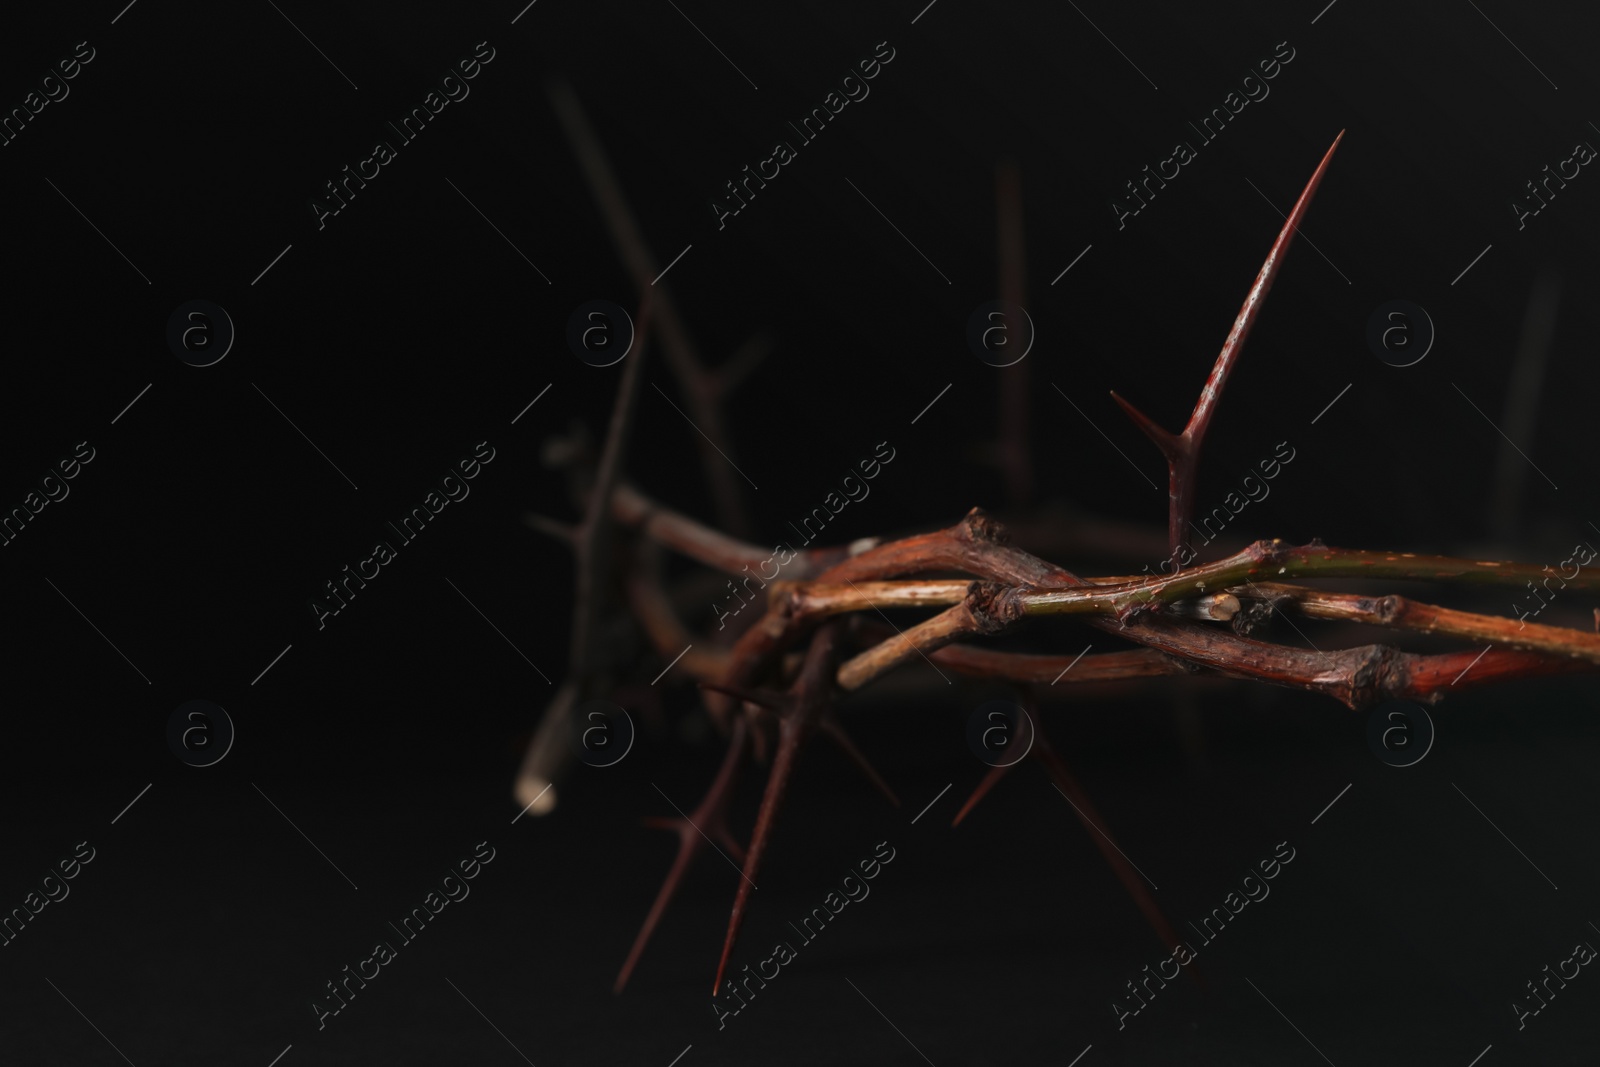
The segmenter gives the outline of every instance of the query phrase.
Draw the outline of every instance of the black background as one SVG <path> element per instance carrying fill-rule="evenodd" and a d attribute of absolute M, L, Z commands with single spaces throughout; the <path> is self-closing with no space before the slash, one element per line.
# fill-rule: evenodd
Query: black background
<path fill-rule="evenodd" d="M 1347 132 L 1223 402 L 1200 470 L 1204 510 L 1285 440 L 1297 457 L 1228 535 L 1558 563 L 1600 518 L 1590 480 L 1597 179 L 1585 170 L 1520 231 L 1510 204 L 1525 182 L 1599 137 L 1592 55 L 1599 19 L 1577 4 L 972 5 L 571 4 L 314 7 L 116 1 L 5 17 L 0 107 L 18 107 L 36 79 L 87 39 L 96 57 L 0 156 L 7 310 L 0 508 L 17 506 L 56 459 L 87 439 L 96 459 L 0 553 L 7 614 L 3 909 L 84 839 L 98 857 L 0 956 L 0 1062 L 98 1064 L 305 1063 L 498 1064 L 539 1063 L 738 1063 L 1072 1063 L 1273 1063 L 1470 1063 L 1592 1063 L 1598 980 L 1585 972 L 1519 1033 L 1510 1001 L 1596 930 L 1593 682 L 1578 678 L 1461 692 L 1433 710 L 1440 736 L 1425 762 L 1397 771 L 1365 747 L 1365 718 L 1321 697 L 1205 680 L 1083 695 L 1058 686 L 1045 710 L 1050 732 L 1174 922 L 1202 916 L 1282 840 L 1298 857 L 1198 960 L 1206 986 L 1177 982 L 1119 1032 L 1110 1002 L 1163 951 L 1061 798 L 1032 766 L 1018 770 L 955 832 L 948 821 L 983 769 L 963 744 L 965 716 L 999 689 L 941 683 L 921 662 L 845 705 L 855 736 L 904 799 L 891 810 L 825 745 L 803 763 L 733 964 L 752 963 L 880 840 L 898 850 L 872 891 L 720 1033 L 705 997 L 738 876 L 709 852 L 694 869 L 623 997 L 609 986 L 671 857 L 671 841 L 635 821 L 697 800 L 719 759 L 692 689 L 649 654 L 637 664 L 639 746 L 616 768 L 575 770 L 554 815 L 518 820 L 510 783 L 537 718 L 566 669 L 573 589 L 570 553 L 522 524 L 526 510 L 573 519 L 564 476 L 540 461 L 543 443 L 578 426 L 599 438 L 624 366 L 587 367 L 564 344 L 568 314 L 587 299 L 639 305 L 547 95 L 551 78 L 571 83 L 604 142 L 657 263 L 672 294 L 710 364 L 765 334 L 773 354 L 726 402 L 727 452 L 749 478 L 755 541 L 772 544 L 882 440 L 897 458 L 827 532 L 828 543 L 947 526 L 973 505 L 1035 522 L 1060 505 L 1161 530 L 1166 494 L 1160 458 L 1109 400 L 1111 388 L 1179 428 L 1286 210 L 1339 130 Z M 628 466 L 631 480 L 674 508 L 710 520 L 711 500 L 676 381 L 652 342 Z M 1020 171 L 1034 349 L 1017 368 L 990 368 L 965 346 L 968 314 L 997 295 L 996 164 Z M 497 853 L 463 900 L 321 1032 L 307 1004 L 481 839 Z M 497 456 L 415 544 L 321 630 L 306 603 L 483 439 Z M 883 40 L 896 54 L 854 104 L 721 231 L 708 202 Z M 320 230 L 307 203 L 482 40 L 496 55 L 456 102 Z M 1295 59 L 1122 230 L 1109 202 L 1285 40 Z M 1492 508 L 1513 370 L 1535 286 L 1561 292 L 1513 508 Z M 1034 494 L 1011 500 L 991 459 L 1003 377 L 1027 374 Z M 239 734 L 225 762 L 196 770 L 166 749 L 167 715 L 196 697 L 227 707 Z M 226 307 L 238 336 L 225 361 L 194 369 L 166 347 L 167 316 L 197 297 Z M 1425 306 L 1439 337 L 1421 364 L 1389 367 L 1365 343 L 1368 315 L 1394 298 Z M 1034 646 L 1072 654 L 1097 637 L 1066 624 L 1029 630 Z M 1543 620 L 1588 625 L 1589 598 L 1571 592 Z M 733 822 L 746 834 L 760 793 L 749 774 Z M 1504 593 L 1447 600 L 1509 615 Z M 1321 648 L 1375 639 L 1304 627 Z M 1067 567 L 1113 574 L 1130 563 L 1060 558 Z"/>

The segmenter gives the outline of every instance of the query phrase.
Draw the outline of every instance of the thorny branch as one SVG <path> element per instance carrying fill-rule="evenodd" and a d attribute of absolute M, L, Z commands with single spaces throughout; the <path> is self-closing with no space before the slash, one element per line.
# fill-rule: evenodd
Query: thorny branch
<path fill-rule="evenodd" d="M 1223 390 L 1283 262 L 1298 227 L 1343 136 L 1342 130 L 1331 145 L 1284 223 L 1245 300 L 1226 339 L 1183 432 L 1173 436 L 1115 392 L 1111 395 L 1138 427 L 1161 449 L 1169 464 L 1169 550 L 1176 556 L 1191 514 L 1200 449 Z"/>
<path fill-rule="evenodd" d="M 640 388 L 645 350 L 644 334 L 652 314 L 651 298 L 647 293 L 639 309 L 640 343 L 623 375 L 603 451 L 582 522 L 567 533 L 576 558 L 576 586 L 568 676 L 542 720 L 519 773 L 516 794 L 521 804 L 544 813 L 555 805 L 554 785 L 570 759 L 564 736 L 573 712 L 592 695 L 600 668 L 596 648 L 606 562 L 612 546 L 615 521 L 606 505 L 619 479 Z"/>
<path fill-rule="evenodd" d="M 552 782 L 559 768 L 549 753 L 563 717 L 598 683 L 594 621 L 608 592 L 622 592 L 633 618 L 664 662 L 677 655 L 676 673 L 699 680 L 707 710 L 729 740 L 721 770 L 690 817 L 646 820 L 680 835 L 677 856 L 615 982 L 621 991 L 708 833 L 743 865 L 712 991 L 717 994 L 802 748 L 818 732 L 828 735 L 891 802 L 894 794 L 844 732 L 838 702 L 912 660 L 926 659 L 950 685 L 949 675 L 1011 682 L 1038 695 L 1058 685 L 1124 684 L 1139 679 L 1198 675 L 1254 681 L 1322 693 L 1356 710 L 1390 698 L 1436 702 L 1447 692 L 1509 680 L 1600 669 L 1600 633 L 1454 609 L 1392 594 L 1330 592 L 1299 584 L 1308 579 L 1350 579 L 1531 587 L 1550 571 L 1524 564 L 1257 541 L 1221 560 L 1194 566 L 1177 556 L 1191 508 L 1201 446 L 1225 386 L 1343 133 L 1321 160 L 1272 246 L 1230 330 L 1183 432 L 1167 433 L 1119 396 L 1115 399 L 1163 452 L 1169 463 L 1168 575 L 1082 577 L 1010 543 L 1005 528 L 976 507 L 951 527 L 896 539 L 798 551 L 781 581 L 757 578 L 766 607 L 733 641 L 693 637 L 694 601 L 675 596 L 660 560 L 664 549 L 747 583 L 771 553 L 662 505 L 623 480 L 621 465 L 638 377 L 638 355 L 625 371 L 608 440 L 574 528 L 531 514 L 528 525 L 572 543 L 578 554 L 578 607 L 574 614 L 572 670 L 540 726 L 528 756 Z M 569 89 L 550 92 L 625 262 L 644 292 L 654 264 L 597 139 Z M 1420 654 L 1380 643 L 1325 651 L 1257 639 L 1247 634 L 1284 609 L 1308 617 L 1462 639 L 1468 648 Z M 718 372 L 704 371 L 671 302 L 659 288 L 641 313 L 640 335 L 650 314 L 698 421 L 723 441 L 715 400 L 760 357 L 748 350 Z M 1158 936 L 1170 944 L 1174 934 L 1059 754 L 1041 732 L 1032 754 L 1062 790 Z M 1061 614 L 1135 648 L 1068 655 L 1019 653 L 970 643 Z M 1002 295 L 1019 304 L 1022 278 L 1019 183 L 1013 170 L 999 173 Z M 748 849 L 741 847 L 725 821 L 741 765 L 751 754 L 771 766 Z M 707 466 L 723 526 L 743 532 L 738 492 L 725 465 Z M 1004 438 L 998 452 L 1013 496 L 1029 493 L 1029 466 L 1016 438 Z M 1086 546 L 1132 543 L 1126 527 L 1095 529 L 1084 523 L 1068 543 Z M 1558 575 L 1565 589 L 1600 590 L 1586 558 L 1576 575 Z M 995 767 L 955 816 L 958 823 L 1008 771 Z M 934 612 L 901 628 L 881 621 L 885 610 Z M 611 537 L 632 541 L 626 554 L 605 549 Z M 622 560 L 627 573 L 611 574 L 609 560 Z"/>
<path fill-rule="evenodd" d="M 667 290 L 656 282 L 660 265 L 650 251 L 598 137 L 571 88 L 563 82 L 551 82 L 548 94 L 591 186 L 612 238 L 640 293 L 655 292 L 657 324 L 663 350 L 685 392 L 685 399 L 695 423 L 704 431 L 697 441 L 722 522 L 728 528 L 743 532 L 749 524 L 734 472 L 709 442 L 729 440 L 718 401 L 765 355 L 768 346 L 760 339 L 745 347 L 722 372 L 708 372 Z"/>

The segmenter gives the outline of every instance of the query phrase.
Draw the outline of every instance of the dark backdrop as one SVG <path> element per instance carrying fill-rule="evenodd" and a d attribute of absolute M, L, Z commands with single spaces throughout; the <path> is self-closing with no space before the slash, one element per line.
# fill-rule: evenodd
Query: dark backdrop
<path fill-rule="evenodd" d="M 1001 690 L 907 677 L 848 704 L 854 734 L 903 798 L 896 812 L 823 746 L 804 762 L 733 964 L 753 963 L 882 840 L 897 854 L 861 900 L 720 1032 L 706 996 L 737 876 L 715 855 L 702 856 L 623 997 L 609 987 L 672 851 L 635 818 L 693 804 L 718 762 L 691 688 L 639 655 L 639 744 L 616 768 L 573 772 L 554 815 L 520 819 L 509 789 L 524 746 L 568 661 L 571 555 L 522 524 L 526 510 L 574 519 L 566 481 L 540 449 L 576 427 L 599 439 L 625 365 L 585 366 L 563 339 L 574 307 L 601 298 L 637 314 L 641 289 L 621 263 L 546 90 L 570 83 L 604 143 L 667 288 L 710 364 L 765 335 L 772 353 L 723 406 L 755 541 L 774 543 L 884 440 L 897 459 L 828 530 L 828 542 L 949 525 L 972 505 L 1036 524 L 1053 506 L 1162 529 L 1165 481 L 1158 455 L 1111 403 L 1111 388 L 1178 428 L 1287 209 L 1337 133 L 1347 131 L 1207 440 L 1198 500 L 1209 509 L 1285 440 L 1297 457 L 1227 534 L 1557 563 L 1600 522 L 1591 480 L 1596 179 L 1586 165 L 1518 228 L 1523 185 L 1600 138 L 1591 52 L 1598 20 L 1580 5 L 1300 3 L 831 5 L 767 10 L 717 3 L 319 6 L 116 1 L 5 15 L 0 106 L 57 94 L 1 149 L 8 353 L 0 396 L 1 508 L 16 508 L 83 441 L 94 454 L 0 553 L 7 628 L 3 909 L 21 906 L 47 870 L 87 841 L 95 858 L 0 951 L 0 1059 L 12 1064 L 673 1063 L 895 1063 L 1251 1063 L 1549 1063 L 1591 1062 L 1598 979 L 1577 977 L 1519 1031 L 1512 1001 L 1597 931 L 1593 683 L 1582 678 L 1461 692 L 1434 709 L 1435 747 L 1413 768 L 1386 767 L 1366 745 L 1366 719 L 1318 696 L 1215 683 L 1053 696 L 1049 731 L 1180 931 L 1285 841 L 1297 857 L 1189 969 L 1119 1030 L 1113 1002 L 1163 951 L 1061 797 L 1033 767 L 1020 768 L 956 831 L 949 819 L 984 770 L 963 743 L 967 714 Z M 714 512 L 679 382 L 650 343 L 628 475 L 656 498 L 708 522 Z M 1032 351 L 1013 368 L 987 366 L 967 346 L 968 316 L 999 293 L 997 165 L 1019 175 Z M 309 602 L 482 440 L 495 452 L 461 499 L 320 630 Z M 310 1003 L 483 840 L 495 854 L 471 888 L 321 1031 Z M 893 61 L 724 228 L 711 202 L 882 41 Z M 494 56 L 427 128 L 321 227 L 310 203 L 481 41 Z M 238 734 L 223 763 L 185 767 L 167 745 L 168 716 L 193 698 L 226 707 Z M 237 335 L 221 363 L 186 366 L 165 340 L 169 316 L 196 298 L 224 307 Z M 1015 499 L 992 460 L 1004 380 L 1024 376 L 1033 491 Z M 1438 336 L 1420 364 L 1389 366 L 1366 339 L 1374 309 L 1396 299 L 1424 308 Z M 1190 130 L 1273 54 L 1292 56 L 1211 143 Z M 1112 204 L 1183 139 L 1198 152 L 1135 216 Z M 1029 631 L 1036 646 L 1072 654 L 1095 637 L 1066 624 Z M 1566 592 L 1545 619 L 1586 626 L 1591 598 Z M 1328 647 L 1372 636 L 1312 629 L 1273 636 Z M 47 70 L 93 48 L 70 82 L 40 85 Z M 759 794 L 748 776 L 733 821 L 746 834 Z M 1508 614 L 1511 592 L 1449 601 Z"/>

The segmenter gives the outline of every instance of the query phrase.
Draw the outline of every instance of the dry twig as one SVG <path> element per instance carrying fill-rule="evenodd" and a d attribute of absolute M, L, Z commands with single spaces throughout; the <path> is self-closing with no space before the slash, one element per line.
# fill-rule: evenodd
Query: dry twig
<path fill-rule="evenodd" d="M 703 827 L 743 860 L 712 995 L 722 979 L 803 745 L 818 732 L 827 734 L 892 802 L 894 794 L 844 732 L 837 701 L 919 656 L 955 674 L 1043 688 L 1203 673 L 1319 692 L 1357 710 L 1390 698 L 1432 702 L 1467 687 L 1600 668 L 1600 634 L 1453 609 L 1396 596 L 1334 593 L 1280 580 L 1338 578 L 1519 587 L 1547 575 L 1531 565 L 1258 541 L 1221 560 L 1194 566 L 1176 555 L 1190 514 L 1201 446 L 1229 376 L 1339 142 L 1334 139 L 1279 233 L 1230 330 L 1184 431 L 1171 435 L 1119 397 L 1117 401 L 1162 450 L 1169 463 L 1168 541 L 1173 574 L 1085 578 L 1009 543 L 1004 527 L 975 507 L 952 527 L 907 537 L 798 552 L 778 582 L 762 583 L 763 613 L 726 648 L 712 638 L 678 670 L 701 681 L 706 707 L 730 740 L 723 766 L 690 818 L 650 821 L 680 834 L 679 852 L 617 979 L 622 989 L 704 839 L 693 827 Z M 663 659 L 696 640 L 664 589 L 658 556 L 663 547 L 727 575 L 747 576 L 772 554 L 659 505 L 621 480 L 621 460 L 637 377 L 636 357 L 624 376 L 611 431 L 581 522 L 575 529 L 530 516 L 530 525 L 574 543 L 579 558 L 579 607 L 575 613 L 572 672 L 538 733 L 544 739 L 558 710 L 580 700 L 594 666 L 592 643 L 602 577 L 599 545 L 613 534 L 637 540 L 625 586 L 633 615 Z M 1436 634 L 1473 643 L 1458 651 L 1422 654 L 1379 643 L 1325 651 L 1253 639 L 1244 631 L 1281 606 L 1311 617 Z M 551 91 L 628 268 L 642 281 L 654 266 L 595 138 L 567 89 Z M 1074 656 L 1023 654 L 965 643 L 1059 614 L 1139 648 Z M 1033 754 L 1068 798 L 1153 929 L 1170 946 L 1176 937 L 1042 731 Z M 740 371 L 725 369 L 719 386 L 701 369 L 669 300 L 658 294 L 663 346 L 704 422 L 716 425 L 713 399 Z M 725 820 L 744 757 L 771 752 L 771 765 L 748 850 L 738 848 Z M 1002 292 L 1022 292 L 1020 209 L 1015 183 L 1000 171 Z M 937 612 L 892 633 L 873 617 L 889 609 Z M 958 823 L 1006 772 L 998 767 L 985 776 L 955 818 Z M 1026 494 L 1029 466 L 1004 451 L 1012 491 Z M 1600 590 L 1592 571 L 1566 582 L 1578 590 Z M 718 491 L 719 510 L 729 514 L 736 495 Z"/>

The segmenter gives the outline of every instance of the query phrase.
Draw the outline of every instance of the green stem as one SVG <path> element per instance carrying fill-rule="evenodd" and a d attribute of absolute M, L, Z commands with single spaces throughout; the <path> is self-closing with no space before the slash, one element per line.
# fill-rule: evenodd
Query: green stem
<path fill-rule="evenodd" d="M 1578 570 L 1570 579 L 1546 567 L 1510 562 L 1464 560 L 1450 557 L 1332 548 L 1316 543 L 1294 547 L 1278 539 L 1257 541 L 1232 557 L 1173 575 L 1137 580 L 1114 586 L 1034 589 L 1021 594 L 1025 614 L 1127 614 L 1142 607 L 1190 598 L 1255 582 L 1307 577 L 1385 578 L 1516 586 L 1551 579 L 1587 592 L 1600 590 L 1600 573 L 1583 571 L 1594 555 L 1577 563 Z M 1573 564 L 1582 553 L 1577 552 L 1562 563 Z"/>

